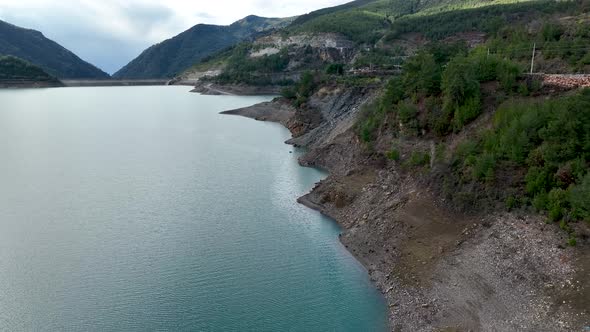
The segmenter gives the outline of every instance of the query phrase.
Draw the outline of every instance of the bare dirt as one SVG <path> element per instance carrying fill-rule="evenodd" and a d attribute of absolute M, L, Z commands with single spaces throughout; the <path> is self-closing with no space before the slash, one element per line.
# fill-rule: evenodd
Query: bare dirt
<path fill-rule="evenodd" d="M 498 211 L 475 214 L 460 213 L 450 208 L 425 179 L 430 169 L 410 173 L 397 163 L 368 154 L 355 133 L 354 124 L 363 103 L 375 97 L 371 90 L 331 88 L 316 94 L 304 109 L 293 109 L 280 100 L 229 112 L 262 120 L 281 122 L 295 134 L 291 144 L 307 147 L 309 152 L 300 160 L 302 165 L 320 167 L 330 171 L 329 177 L 317 184 L 310 193 L 300 198 L 299 202 L 330 216 L 342 226 L 341 241 L 367 269 L 369 274 L 388 302 L 390 327 L 395 331 L 584 331 L 590 324 L 590 244 L 586 236 L 577 247 L 567 247 L 565 235 L 556 225 L 548 225 L 542 216 Z"/>

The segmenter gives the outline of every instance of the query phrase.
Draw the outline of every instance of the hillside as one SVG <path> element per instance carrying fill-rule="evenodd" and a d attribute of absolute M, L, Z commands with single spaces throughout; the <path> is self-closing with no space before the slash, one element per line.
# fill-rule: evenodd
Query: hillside
<path fill-rule="evenodd" d="M 590 259 L 590 58 L 590 1 L 429 1 L 401 2 L 395 1 L 360 1 L 303 16 L 283 31 L 234 47 L 192 67 L 185 75 L 201 76 L 200 92 L 240 91 L 252 86 L 281 88 L 281 99 L 228 113 L 283 123 L 294 135 L 287 143 L 307 149 L 299 163 L 328 170 L 330 175 L 299 201 L 335 219 L 342 227 L 341 241 L 363 264 L 388 301 L 391 329 L 397 331 L 582 331 L 590 320 Z M 530 74 L 534 48 L 534 74 Z"/>
<path fill-rule="evenodd" d="M 179 76 L 186 81 L 202 78 L 220 84 L 237 84 L 286 86 L 295 81 L 307 70 L 323 70 L 332 65 L 340 66 L 342 72 L 368 73 L 391 72 L 399 69 L 404 60 L 426 45 L 438 42 L 451 43 L 463 42 L 469 47 L 487 43 L 494 54 L 507 53 L 525 64 L 532 51 L 532 44 L 536 42 L 539 52 L 535 69 L 556 71 L 562 73 L 575 72 L 585 66 L 583 45 L 585 36 L 583 26 L 585 19 L 575 22 L 577 2 L 527 1 L 500 0 L 484 1 L 431 0 L 427 1 L 375 0 L 371 1 L 356 1 L 345 5 L 322 10 L 301 16 L 285 29 L 224 51 L 197 63 Z M 566 29 L 559 40 L 544 36 L 551 33 L 552 25 Z M 561 21 L 551 16 L 571 17 L 567 20 Z"/>
<path fill-rule="evenodd" d="M 21 59 L 11 56 L 0 56 L 0 87 L 36 87 L 61 86 L 60 80 L 48 74 L 41 68 Z"/>
<path fill-rule="evenodd" d="M 178 35 L 161 43 L 152 46 L 113 75 L 117 79 L 138 79 L 171 78 L 185 70 L 196 62 L 214 53 L 236 44 L 241 41 L 251 38 L 262 32 L 283 27 L 291 22 L 292 18 L 283 19 L 249 16 L 228 26 L 221 26 L 202 24 L 197 25 Z"/>
<path fill-rule="evenodd" d="M 97 68 L 81 59 L 71 52 L 55 42 L 43 36 L 41 32 L 29 29 L 18 27 L 0 20 L 0 54 L 5 55 L 12 55 L 25 60 L 42 68 L 49 74 L 62 79 L 104 79 L 110 76 Z"/>

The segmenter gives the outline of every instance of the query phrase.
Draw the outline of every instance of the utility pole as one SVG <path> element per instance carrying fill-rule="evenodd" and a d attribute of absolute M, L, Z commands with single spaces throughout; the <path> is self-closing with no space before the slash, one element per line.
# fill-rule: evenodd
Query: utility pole
<path fill-rule="evenodd" d="M 534 66 L 535 57 L 536 51 L 536 43 L 534 43 L 533 47 L 533 51 L 532 55 L 531 64 L 530 74 L 533 74 Z"/>

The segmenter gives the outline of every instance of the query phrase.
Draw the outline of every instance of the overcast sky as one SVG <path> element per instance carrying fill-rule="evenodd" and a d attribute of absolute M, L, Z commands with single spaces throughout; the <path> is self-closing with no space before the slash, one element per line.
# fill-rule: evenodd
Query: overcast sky
<path fill-rule="evenodd" d="M 251 14 L 269 17 L 284 17 L 298 15 L 322 8 L 349 2 L 350 0 L 202 0 L 181 0 L 0 0 L 0 19 L 16 25 L 41 31 L 47 37 L 59 43 L 79 56 L 106 71 L 112 73 L 134 58 L 147 47 L 173 36 L 199 23 L 221 24 L 226 25 Z"/>

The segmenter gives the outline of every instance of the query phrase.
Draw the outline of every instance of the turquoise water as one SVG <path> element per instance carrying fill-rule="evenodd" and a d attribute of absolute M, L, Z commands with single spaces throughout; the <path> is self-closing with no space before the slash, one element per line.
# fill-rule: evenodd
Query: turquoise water
<path fill-rule="evenodd" d="M 17 331 L 380 331 L 386 328 L 385 304 L 362 268 L 337 240 L 339 230 L 334 222 L 296 203 L 296 198 L 306 192 L 325 175 L 317 170 L 299 167 L 291 147 L 282 143 L 290 134 L 279 125 L 217 114 L 221 111 L 249 105 L 269 98 L 255 97 L 202 96 L 188 93 L 184 87 L 120 87 L 0 91 L 0 330 Z"/>

